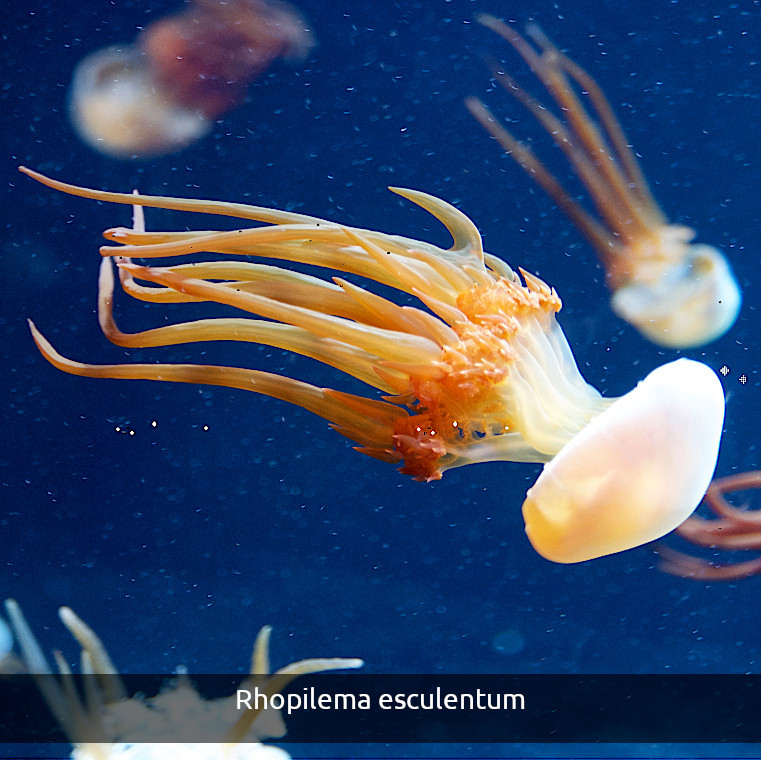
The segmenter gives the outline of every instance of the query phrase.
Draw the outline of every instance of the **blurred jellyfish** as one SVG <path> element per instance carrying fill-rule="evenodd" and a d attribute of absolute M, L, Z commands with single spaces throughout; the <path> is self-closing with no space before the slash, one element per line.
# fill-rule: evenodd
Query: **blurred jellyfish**
<path fill-rule="evenodd" d="M 248 85 L 262 75 L 276 59 L 302 60 L 312 47 L 313 38 L 304 18 L 288 4 L 269 0 L 193 0 L 185 11 L 154 22 L 142 31 L 134 45 L 110 47 L 98 51 L 81 61 L 74 72 L 70 96 L 71 120 L 81 138 L 100 153 L 115 157 L 150 157 L 178 151 L 207 134 L 216 119 L 243 100 Z"/>
<path fill-rule="evenodd" d="M 736 322 L 742 299 L 738 284 L 723 253 L 713 246 L 692 242 L 696 231 L 683 225 L 671 223 L 652 196 L 645 177 L 606 96 L 591 75 L 557 49 L 536 25 L 528 26 L 526 39 L 511 26 L 485 13 L 477 19 L 512 45 L 549 93 L 556 107 L 555 113 L 521 87 L 509 74 L 496 65 L 492 67 L 493 78 L 524 106 L 549 133 L 586 189 L 596 213 L 589 213 L 540 160 L 529 145 L 516 139 L 477 97 L 466 99 L 466 105 L 480 124 L 557 204 L 594 246 L 606 270 L 607 281 L 612 291 L 611 307 L 617 315 L 635 327 L 647 339 L 659 345 L 677 349 L 701 346 L 720 338 Z M 585 107 L 581 93 L 587 97 L 592 110 Z"/>
<path fill-rule="evenodd" d="M 80 665 L 85 699 L 79 695 L 70 665 L 59 651 L 54 652 L 59 673 L 56 677 L 17 602 L 5 600 L 5 607 L 27 671 L 32 675 L 49 709 L 74 746 L 72 758 L 128 761 L 172 758 L 176 761 L 199 761 L 210 759 L 282 761 L 291 757 L 278 747 L 262 744 L 262 738 L 280 738 L 287 732 L 279 710 L 257 702 L 241 713 L 235 695 L 207 700 L 198 693 L 183 668 L 153 698 L 140 693 L 130 695 L 99 636 L 67 606 L 59 609 L 59 618 L 81 647 Z M 287 665 L 271 673 L 269 654 L 270 626 L 260 629 L 254 645 L 249 676 L 242 680 L 240 688 L 253 689 L 270 698 L 299 676 L 332 670 L 361 668 L 363 661 L 355 658 L 322 658 L 301 660 Z M 206 742 L 181 742 L 177 740 L 194 736 L 211 738 Z"/>
<path fill-rule="evenodd" d="M 676 529 L 676 534 L 692 544 L 713 550 L 735 552 L 761 549 L 761 509 L 750 509 L 746 503 L 736 506 L 729 502 L 726 495 L 761 489 L 761 470 L 729 475 L 712 481 L 703 500 L 713 517 L 691 516 Z M 660 557 L 660 569 L 674 575 L 706 581 L 733 581 L 750 576 L 761 574 L 761 557 L 740 561 L 726 560 L 723 552 L 717 557 L 700 557 L 679 552 L 668 546 L 662 546 L 657 550 Z"/>

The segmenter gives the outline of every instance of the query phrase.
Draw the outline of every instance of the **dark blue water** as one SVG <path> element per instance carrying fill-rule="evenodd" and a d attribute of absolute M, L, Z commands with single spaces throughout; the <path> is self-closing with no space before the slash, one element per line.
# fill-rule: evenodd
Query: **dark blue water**
<path fill-rule="evenodd" d="M 760 5 L 756 2 L 597 1 L 595 9 L 570 0 L 328 3 L 306 0 L 299 6 L 312 21 L 319 44 L 305 65 L 277 65 L 249 91 L 248 103 L 221 119 L 210 136 L 179 154 L 151 161 L 120 162 L 97 155 L 78 141 L 67 120 L 66 97 L 72 69 L 84 55 L 105 45 L 131 41 L 141 27 L 178 7 L 171 2 L 28 2 L 2 5 L 2 250 L 2 431 L 0 596 L 18 599 L 46 650 L 59 646 L 73 662 L 78 650 L 55 616 L 58 606 L 68 604 L 97 630 L 122 672 L 171 672 L 179 663 L 201 673 L 245 670 L 252 640 L 261 624 L 273 624 L 273 666 L 310 656 L 362 656 L 371 672 L 646 673 L 757 673 L 761 657 L 757 600 L 761 579 L 711 584 L 673 578 L 658 571 L 652 546 L 573 566 L 553 565 L 534 553 L 525 537 L 519 507 L 540 466 L 489 463 L 449 472 L 439 483 L 420 484 L 356 452 L 322 420 L 287 404 L 229 389 L 78 378 L 58 372 L 38 355 L 25 324 L 30 316 L 63 354 L 85 361 L 222 361 L 279 372 L 320 385 L 349 388 L 339 373 L 282 352 L 250 345 L 127 351 L 110 345 L 99 331 L 94 305 L 101 230 L 129 222 L 129 209 L 64 196 L 33 183 L 14 170 L 21 163 L 67 181 L 100 188 L 246 202 L 283 208 L 445 244 L 448 237 L 433 220 L 385 190 L 389 184 L 425 190 L 454 203 L 476 222 L 490 251 L 546 279 L 564 299 L 561 321 L 586 379 L 608 396 L 624 393 L 649 371 L 680 353 L 656 348 L 611 314 L 600 265 L 580 234 L 480 130 L 461 104 L 464 96 L 478 93 L 502 114 L 523 117 L 517 105 L 489 87 L 484 53 L 504 54 L 525 82 L 529 72 L 471 19 L 481 10 L 522 22 L 533 19 L 598 78 L 620 116 L 665 212 L 727 252 L 745 295 L 742 315 L 728 335 L 705 349 L 682 353 L 717 369 L 726 364 L 727 419 L 718 474 L 759 468 L 758 240 L 761 217 Z M 116 308 L 124 329 L 136 330 L 195 313 L 131 304 L 123 297 Z M 179 229 L 210 224 L 180 213 L 147 210 L 148 229 Z M 471 754 L 598 754 L 599 749 L 544 747 L 451 750 Z M 719 748 L 634 747 L 601 751 L 651 755 L 723 753 Z M 514 131 L 542 137 L 526 117 Z M 446 747 L 403 751 L 445 755 Z"/>

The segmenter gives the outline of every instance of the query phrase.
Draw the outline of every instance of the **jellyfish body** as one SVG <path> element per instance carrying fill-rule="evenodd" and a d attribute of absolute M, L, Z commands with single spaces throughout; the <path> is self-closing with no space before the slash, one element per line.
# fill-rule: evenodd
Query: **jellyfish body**
<path fill-rule="evenodd" d="M 108 48 L 96 52 L 82 61 L 75 71 L 70 92 L 70 111 L 73 124 L 85 141 L 100 152 L 117 157 L 149 157 L 179 150 L 208 133 L 216 119 L 243 100 L 248 85 L 262 75 L 277 58 L 299 60 L 305 57 L 312 45 L 312 38 L 304 19 L 289 5 L 271 0 L 195 0 L 182 13 L 154 22 L 141 33 L 134 45 Z"/>
<path fill-rule="evenodd" d="M 131 696 L 98 635 L 68 607 L 59 608 L 59 618 L 81 647 L 80 662 L 86 700 L 80 699 L 69 665 L 59 651 L 54 651 L 59 674 L 55 675 L 16 600 L 5 600 L 5 608 L 28 673 L 32 675 L 51 712 L 75 748 L 73 758 L 111 760 L 176 758 L 185 761 L 200 761 L 204 759 L 230 759 L 272 761 L 291 758 L 283 749 L 261 743 L 262 738 L 282 738 L 287 732 L 279 711 L 261 702 L 242 712 L 238 710 L 236 696 L 206 700 L 194 688 L 189 677 L 182 672 L 151 698 L 139 693 Z M 249 676 L 241 680 L 240 689 L 256 690 L 268 700 L 301 675 L 337 670 L 362 668 L 364 661 L 354 658 L 324 658 L 299 660 L 270 673 L 269 646 L 271 627 L 265 626 L 260 630 L 254 645 Z M 187 742 L 187 738 L 200 738 L 204 741 Z"/>
<path fill-rule="evenodd" d="M 214 123 L 200 110 L 175 103 L 162 88 L 157 88 L 145 53 L 134 47 L 122 48 L 107 48 L 93 54 L 80 63 L 74 74 L 70 94 L 70 111 L 72 123 L 83 140 L 98 152 L 117 158 L 148 157 L 170 153 L 185 147 L 206 135 Z"/>
<path fill-rule="evenodd" d="M 654 343 L 673 348 L 700 346 L 721 337 L 735 322 L 741 305 L 740 289 L 722 252 L 713 246 L 692 243 L 695 232 L 688 227 L 670 223 L 652 196 L 646 180 L 605 95 L 589 74 L 557 49 L 535 25 L 526 30 L 538 51 L 510 25 L 484 14 L 478 20 L 507 40 L 526 62 L 550 94 L 562 116 L 558 116 L 532 96 L 496 64 L 491 67 L 495 80 L 522 103 L 550 134 L 585 187 L 597 215 L 589 213 L 567 191 L 527 145 L 517 140 L 476 97 L 465 100 L 470 112 L 515 161 L 543 188 L 594 246 L 605 268 L 614 312 Z M 592 104 L 593 115 L 585 108 L 573 85 L 581 89 Z"/>
<path fill-rule="evenodd" d="M 417 191 L 395 190 L 439 218 L 454 238 L 451 249 L 374 231 L 345 227 L 313 217 L 251 206 L 93 191 L 60 183 L 24 169 L 27 174 L 59 190 L 100 200 L 230 215 L 268 224 L 229 232 L 146 232 L 142 229 L 113 228 L 104 235 L 120 245 L 103 247 L 98 302 L 99 321 L 106 337 L 121 347 L 145 347 L 213 340 L 229 340 L 267 344 L 317 359 L 361 380 L 384 395 L 381 399 L 357 396 L 257 370 L 187 364 L 92 365 L 61 356 L 33 325 L 33 336 L 44 356 L 57 367 L 72 374 L 94 377 L 147 379 L 221 385 L 253 391 L 294 403 L 325 418 L 364 453 L 401 466 L 400 470 L 418 480 L 437 480 L 447 469 L 487 461 L 549 462 L 581 436 L 601 441 L 626 434 L 621 425 L 611 435 L 595 419 L 629 404 L 628 426 L 652 432 L 681 426 L 686 418 L 707 419 L 701 440 L 652 435 L 652 455 L 640 465 L 644 480 L 655 462 L 673 459 L 673 445 L 685 446 L 681 456 L 691 463 L 696 485 L 685 491 L 693 509 L 701 496 L 699 484 L 710 480 L 718 449 L 724 404 L 720 386 L 704 380 L 711 371 L 698 363 L 683 363 L 656 386 L 666 401 L 658 406 L 636 389 L 628 402 L 606 399 L 583 379 L 555 315 L 562 305 L 555 291 L 527 272 L 516 273 L 501 260 L 483 251 L 479 232 L 465 215 L 439 199 Z M 155 302 L 215 301 L 258 316 L 197 320 L 135 333 L 121 332 L 113 318 L 114 275 L 110 257 L 116 257 L 123 291 L 138 299 Z M 130 258 L 169 258 L 203 251 L 232 256 L 253 256 L 330 268 L 371 280 L 418 298 L 427 309 L 399 305 L 337 276 L 331 282 L 280 267 L 245 260 L 197 261 L 189 264 L 135 265 Z M 619 522 L 619 542 L 599 541 L 599 555 L 648 542 L 650 534 L 672 529 L 686 517 L 684 504 L 677 519 L 668 504 L 669 517 L 654 524 L 653 532 L 634 530 L 633 520 Z M 578 478 L 614 480 L 632 466 L 625 459 L 580 461 L 572 456 L 579 470 Z M 670 491 L 669 474 L 654 469 L 646 496 L 656 504 Z M 598 499 L 572 508 L 605 512 L 610 506 Z M 671 410 L 683 382 L 697 389 Z M 583 553 L 592 558 L 594 541 L 589 541 Z M 576 532 L 572 521 L 559 531 Z M 532 501 L 542 502 L 538 489 Z"/>

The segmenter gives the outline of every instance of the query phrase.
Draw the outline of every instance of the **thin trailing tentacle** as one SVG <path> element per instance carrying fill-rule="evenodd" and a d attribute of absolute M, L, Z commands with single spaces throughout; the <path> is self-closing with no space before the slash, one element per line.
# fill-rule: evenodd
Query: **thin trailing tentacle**
<path fill-rule="evenodd" d="M 536 155 L 532 149 L 521 142 L 501 124 L 484 103 L 478 98 L 470 97 L 464 102 L 471 114 L 479 123 L 500 145 L 513 160 L 530 175 L 593 244 L 600 251 L 615 250 L 615 241 L 609 232 L 570 195 L 564 187 Z"/>
<path fill-rule="evenodd" d="M 60 355 L 30 320 L 30 327 L 34 340 L 45 359 L 58 368 L 70 374 L 98 378 L 152 380 L 222 386 L 255 392 L 295 404 L 316 414 L 352 433 L 352 437 L 363 446 L 384 447 L 393 437 L 393 432 L 385 422 L 392 413 L 397 419 L 407 415 L 400 407 L 383 402 L 356 397 L 363 405 L 364 414 L 357 413 L 342 400 L 324 389 L 288 377 L 256 370 L 223 366 L 184 364 L 108 364 L 98 365 L 76 362 Z"/>
<path fill-rule="evenodd" d="M 560 51 L 535 24 L 527 27 L 527 34 L 537 47 L 538 51 L 512 26 L 488 14 L 480 14 L 478 21 L 499 35 L 515 49 L 546 88 L 562 113 L 563 121 L 529 94 L 499 67 L 492 65 L 492 73 L 498 83 L 526 107 L 559 146 L 587 188 L 596 208 L 608 229 L 625 243 L 639 240 L 667 221 L 650 193 L 647 183 L 622 129 L 600 87 L 591 76 Z M 528 147 L 521 144 L 503 127 L 477 99 L 469 99 L 468 107 L 477 119 L 564 210 L 601 252 L 605 252 L 595 221 L 577 204 Z M 596 120 L 584 106 L 572 85 L 572 80 L 588 95 Z"/>
<path fill-rule="evenodd" d="M 584 69 L 566 55 L 559 51 L 539 27 L 535 23 L 527 27 L 527 34 L 544 50 L 553 50 L 563 68 L 576 82 L 590 100 L 601 124 L 614 149 L 616 158 L 619 162 L 628 182 L 628 186 L 631 192 L 638 197 L 641 204 L 651 218 L 653 224 L 666 224 L 668 221 L 650 191 L 649 184 L 630 145 L 625 133 L 602 89 L 593 77 Z"/>
<path fill-rule="evenodd" d="M 137 193 L 123 193 L 96 190 L 67 183 L 53 179 L 26 167 L 20 166 L 20 171 L 44 185 L 67 194 L 96 200 L 131 205 L 136 205 L 183 211 L 206 213 L 277 224 L 316 224 L 324 221 L 316 217 L 244 204 L 157 196 L 147 196 Z"/>

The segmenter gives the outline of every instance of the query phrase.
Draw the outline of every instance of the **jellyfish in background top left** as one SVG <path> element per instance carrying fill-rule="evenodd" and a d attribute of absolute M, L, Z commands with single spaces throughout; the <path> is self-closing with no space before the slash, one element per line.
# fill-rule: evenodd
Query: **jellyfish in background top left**
<path fill-rule="evenodd" d="M 153 22 L 141 32 L 134 44 L 102 49 L 85 58 L 75 69 L 70 92 L 70 113 L 72 124 L 82 139 L 100 153 L 119 158 L 146 158 L 176 152 L 209 133 L 215 119 L 243 101 L 248 86 L 262 75 L 276 59 L 303 60 L 313 46 L 313 36 L 305 19 L 290 5 L 272 0 L 193 0 L 183 12 Z"/>

